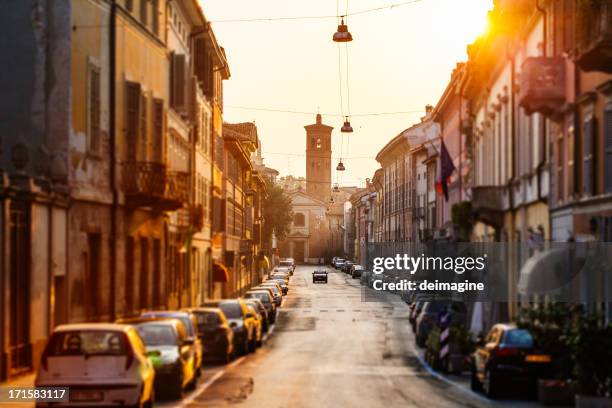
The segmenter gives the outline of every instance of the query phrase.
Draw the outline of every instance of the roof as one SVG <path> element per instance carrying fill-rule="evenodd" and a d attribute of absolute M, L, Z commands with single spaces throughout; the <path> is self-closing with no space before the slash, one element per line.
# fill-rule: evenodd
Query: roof
<path fill-rule="evenodd" d="M 234 137 L 242 141 L 253 143 L 257 148 L 259 145 L 259 141 L 257 132 L 257 128 L 255 124 L 251 122 L 244 122 L 240 123 L 223 123 L 223 127 L 224 137 L 228 131 L 230 137 Z"/>
<path fill-rule="evenodd" d="M 405 143 L 408 148 L 408 140 L 403 137 L 404 131 L 402 131 L 388 142 L 378 153 L 375 158 L 379 163 L 383 160 L 385 156 L 392 152 L 393 149 L 400 146 Z"/>
<path fill-rule="evenodd" d="M 93 330 L 122 331 L 125 331 L 131 328 L 131 326 L 126 324 L 110 323 L 77 323 L 75 324 L 66 324 L 58 326 L 54 329 L 54 332 L 78 331 Z"/>

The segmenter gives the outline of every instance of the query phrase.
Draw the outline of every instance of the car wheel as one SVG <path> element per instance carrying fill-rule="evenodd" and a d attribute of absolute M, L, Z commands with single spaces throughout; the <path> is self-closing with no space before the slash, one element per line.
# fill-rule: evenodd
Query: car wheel
<path fill-rule="evenodd" d="M 485 372 L 485 379 L 483 387 L 488 398 L 495 399 L 499 394 L 499 385 L 498 380 L 496 377 L 495 371 L 491 370 L 492 369 L 487 368 Z"/>

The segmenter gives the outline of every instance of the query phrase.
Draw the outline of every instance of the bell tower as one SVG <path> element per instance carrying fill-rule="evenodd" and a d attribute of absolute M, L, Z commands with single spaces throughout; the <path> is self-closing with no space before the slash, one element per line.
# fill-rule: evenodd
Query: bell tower
<path fill-rule="evenodd" d="M 322 124 L 321 114 L 317 114 L 315 124 L 305 126 L 306 134 L 306 193 L 312 197 L 316 198 L 324 202 L 328 201 L 331 194 L 331 135 L 333 127 Z"/>

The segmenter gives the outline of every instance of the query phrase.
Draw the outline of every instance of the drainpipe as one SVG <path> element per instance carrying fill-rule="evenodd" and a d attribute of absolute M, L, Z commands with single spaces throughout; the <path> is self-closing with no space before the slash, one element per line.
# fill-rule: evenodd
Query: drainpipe
<path fill-rule="evenodd" d="M 545 165 L 547 155 L 548 155 L 548 145 L 546 136 L 548 128 L 547 123 L 547 119 L 543 116 L 541 116 L 542 120 L 539 127 L 541 132 L 540 143 L 540 149 L 544 152 L 544 156 L 540 155 L 538 164 L 536 168 L 537 180 L 537 196 L 539 201 L 547 201 L 542 195 L 542 172 Z M 548 34 L 547 29 L 548 31 L 547 12 L 540 4 L 540 0 L 536 0 L 536 10 L 542 15 L 543 21 L 542 53 L 543 58 L 547 56 Z"/>
<path fill-rule="evenodd" d="M 111 265 L 110 284 L 111 289 L 110 294 L 110 317 L 113 322 L 116 318 L 116 293 L 117 287 L 116 283 L 117 265 L 117 197 L 118 195 L 116 183 L 117 146 L 116 127 L 116 86 L 115 82 L 116 76 L 116 19 L 117 7 L 116 0 L 112 0 L 110 9 L 109 40 L 109 97 L 110 101 L 109 124 L 110 146 L 110 156 L 111 162 L 109 174 L 112 197 L 111 213 L 110 236 L 110 261 Z"/>

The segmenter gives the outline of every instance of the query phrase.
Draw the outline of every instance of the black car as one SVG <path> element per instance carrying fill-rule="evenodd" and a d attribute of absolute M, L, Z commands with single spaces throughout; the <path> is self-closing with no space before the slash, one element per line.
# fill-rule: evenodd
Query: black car
<path fill-rule="evenodd" d="M 234 333 L 234 347 L 237 353 L 244 355 L 256 350 L 256 325 L 255 316 L 249 311 L 248 306 L 243 299 L 223 299 L 219 300 L 205 301 L 201 307 L 218 307 L 224 312 Z"/>
<path fill-rule="evenodd" d="M 324 283 L 328 283 L 328 274 L 327 270 L 323 269 L 316 269 L 312 274 L 313 283 L 323 282 Z"/>
<path fill-rule="evenodd" d="M 229 322 L 225 314 L 220 308 L 208 307 L 202 308 L 191 308 L 186 310 L 195 315 L 202 344 L 203 352 L 203 358 L 211 360 L 219 360 L 227 363 L 234 357 L 234 334 Z"/>
<path fill-rule="evenodd" d="M 258 312 L 262 319 L 262 332 L 267 333 L 269 329 L 269 325 L 268 311 L 261 300 L 257 298 L 245 298 L 245 302 L 252 307 Z"/>
<path fill-rule="evenodd" d="M 342 265 L 340 269 L 345 273 L 349 274 L 352 266 L 356 264 L 355 263 L 351 261 L 345 261 Z"/>
<path fill-rule="evenodd" d="M 356 264 L 351 266 L 350 271 L 351 278 L 355 279 L 361 277 L 362 272 L 364 272 L 365 268 L 361 265 Z"/>
<path fill-rule="evenodd" d="M 484 390 L 491 399 L 500 395 L 504 387 L 521 385 L 525 385 L 534 391 L 538 378 L 550 378 L 551 372 L 551 355 L 538 353 L 535 347 L 534 340 L 528 330 L 518 328 L 512 324 L 496 324 L 477 348 L 472 357 L 471 388 L 476 391 Z"/>
<path fill-rule="evenodd" d="M 276 315 L 276 307 L 273 296 L 271 290 L 262 288 L 263 289 L 252 289 L 247 292 L 244 296 L 245 299 L 255 298 L 260 300 L 263 304 L 267 311 L 268 323 L 272 325 L 275 321 Z"/>

